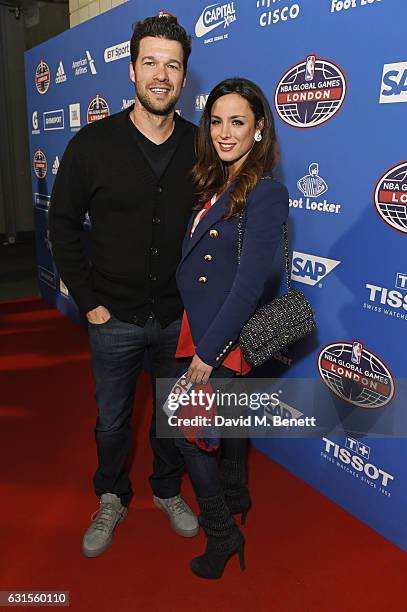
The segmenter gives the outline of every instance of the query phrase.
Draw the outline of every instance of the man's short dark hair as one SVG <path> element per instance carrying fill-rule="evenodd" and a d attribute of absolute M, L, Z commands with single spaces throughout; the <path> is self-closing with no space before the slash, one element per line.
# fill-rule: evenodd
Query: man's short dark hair
<path fill-rule="evenodd" d="M 186 73 L 188 60 L 191 52 L 191 37 L 179 23 L 176 17 L 169 15 L 149 17 L 136 23 L 133 32 L 130 44 L 131 60 L 133 67 L 138 57 L 140 41 L 146 37 L 160 37 L 169 40 L 173 40 L 178 42 L 182 45 L 183 51 L 183 64 L 184 70 Z"/>

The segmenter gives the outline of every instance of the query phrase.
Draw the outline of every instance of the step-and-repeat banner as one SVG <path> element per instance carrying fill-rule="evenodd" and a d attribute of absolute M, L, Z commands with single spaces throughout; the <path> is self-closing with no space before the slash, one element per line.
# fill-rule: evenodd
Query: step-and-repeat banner
<path fill-rule="evenodd" d="M 254 439 L 254 445 L 407 551 L 407 439 L 405 357 L 407 334 L 407 163 L 406 137 L 407 85 L 407 51 L 405 43 L 406 0 L 239 0 L 207 4 L 204 0 L 174 0 L 142 2 L 133 0 L 26 52 L 26 76 L 39 282 L 43 298 L 79 322 L 81 318 L 55 267 L 48 238 L 47 221 L 52 185 L 67 142 L 82 126 L 128 107 L 135 97 L 129 77 L 129 39 L 135 22 L 162 9 L 176 15 L 194 39 L 186 87 L 177 110 L 197 124 L 211 87 L 228 76 L 244 76 L 259 83 L 273 106 L 282 155 L 277 175 L 290 190 L 290 226 L 293 283 L 307 294 L 315 309 L 319 333 L 269 362 L 260 375 L 305 379 L 306 391 L 286 396 L 276 411 L 285 416 L 316 414 L 332 420 L 332 430 L 313 438 Z M 264 483 L 270 497 L 279 494 L 272 482 Z"/>

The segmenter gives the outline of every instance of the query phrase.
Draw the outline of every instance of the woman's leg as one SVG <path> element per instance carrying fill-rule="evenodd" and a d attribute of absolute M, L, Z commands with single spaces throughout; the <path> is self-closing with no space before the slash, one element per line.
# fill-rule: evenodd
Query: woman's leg
<path fill-rule="evenodd" d="M 216 456 L 214 452 L 206 452 L 184 439 L 176 439 L 176 444 L 183 455 L 200 509 L 199 522 L 204 529 L 208 539 L 205 553 L 191 560 L 191 569 L 197 575 L 204 578 L 219 578 L 223 573 L 226 564 L 230 557 L 238 552 L 242 569 L 244 569 L 244 563 L 243 550 L 244 540 L 243 536 L 237 527 L 226 503 L 219 477 Z"/>
<path fill-rule="evenodd" d="M 197 497 L 202 498 L 211 497 L 222 493 L 222 488 L 219 477 L 216 452 L 206 452 L 199 448 L 196 444 L 189 442 L 184 438 L 180 438 L 175 441 L 176 445 L 181 452 L 183 456 L 194 491 Z"/>

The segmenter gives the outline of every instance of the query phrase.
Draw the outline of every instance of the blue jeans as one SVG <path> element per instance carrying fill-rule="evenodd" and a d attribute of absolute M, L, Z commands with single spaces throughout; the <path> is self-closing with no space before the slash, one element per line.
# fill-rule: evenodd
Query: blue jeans
<path fill-rule="evenodd" d="M 184 461 L 172 438 L 156 438 L 156 409 L 155 378 L 170 378 L 176 375 L 177 371 L 175 352 L 180 330 L 181 321 L 177 320 L 163 329 L 155 318 L 149 319 L 144 327 L 123 322 L 112 316 L 107 323 L 99 325 L 89 324 L 89 333 L 92 357 L 92 369 L 96 384 L 96 399 L 98 407 L 98 413 L 95 431 L 98 459 L 98 467 L 93 480 L 95 492 L 99 496 L 107 492 L 116 494 L 126 506 L 133 495 L 128 472 L 126 468 L 132 444 L 131 420 L 137 379 L 146 357 L 150 363 L 153 387 L 153 411 L 150 430 L 150 440 L 154 455 L 153 473 L 150 477 L 150 484 L 155 495 L 162 498 L 168 498 L 179 494 Z M 159 408 L 157 418 L 164 418 L 164 412 Z"/>

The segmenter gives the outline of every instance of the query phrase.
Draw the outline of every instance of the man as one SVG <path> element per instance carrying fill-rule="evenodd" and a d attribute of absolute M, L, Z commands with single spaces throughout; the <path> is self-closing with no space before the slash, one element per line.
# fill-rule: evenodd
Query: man
<path fill-rule="evenodd" d="M 156 418 L 163 418 L 161 407 L 155 405 L 155 378 L 168 378 L 176 374 L 175 351 L 179 333 L 182 307 L 175 280 L 175 270 L 180 258 L 182 240 L 194 201 L 193 189 L 188 173 L 195 159 L 194 146 L 195 127 L 173 112 L 184 85 L 191 41 L 174 16 L 150 17 L 136 24 L 131 41 L 130 79 L 135 83 L 136 99 L 133 107 L 83 128 L 70 142 L 63 157 L 53 189 L 49 223 L 54 256 L 61 275 L 75 301 L 88 320 L 98 414 L 95 431 L 99 466 L 94 477 L 95 492 L 100 498 L 100 507 L 83 540 L 82 551 L 85 556 L 96 557 L 110 545 L 115 527 L 125 518 L 132 491 L 126 466 L 131 446 L 130 422 L 137 378 L 144 359 L 148 357 L 151 364 L 154 401 L 150 437 L 154 455 L 153 473 L 150 479 L 155 505 L 167 513 L 172 527 L 179 534 L 187 537 L 194 536 L 198 530 L 197 519 L 180 494 L 180 472 L 183 467 L 183 460 L 172 439 L 156 438 Z M 86 211 L 91 222 L 89 259 L 85 254 L 80 236 Z"/>

